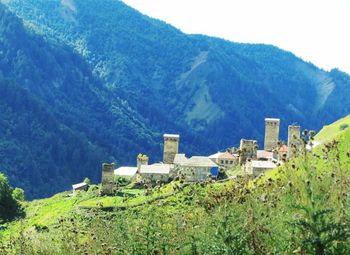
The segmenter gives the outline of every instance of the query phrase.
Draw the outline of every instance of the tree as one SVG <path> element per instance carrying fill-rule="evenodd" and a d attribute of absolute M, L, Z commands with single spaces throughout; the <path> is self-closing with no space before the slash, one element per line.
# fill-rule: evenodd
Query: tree
<path fill-rule="evenodd" d="M 25 194 L 23 189 L 19 188 L 16 187 L 13 191 L 12 194 L 12 196 L 15 200 L 20 201 L 24 201 L 25 199 Z"/>
<path fill-rule="evenodd" d="M 0 224 L 6 222 L 22 215 L 23 215 L 23 211 L 19 203 L 13 196 L 13 188 L 9 185 L 8 180 L 4 175 L 0 173 Z M 17 193 L 19 192 L 18 190 Z M 23 194 L 24 196 L 24 191 Z"/>
<path fill-rule="evenodd" d="M 91 182 L 89 178 L 87 177 L 86 177 L 83 182 L 89 185 L 90 185 Z"/>

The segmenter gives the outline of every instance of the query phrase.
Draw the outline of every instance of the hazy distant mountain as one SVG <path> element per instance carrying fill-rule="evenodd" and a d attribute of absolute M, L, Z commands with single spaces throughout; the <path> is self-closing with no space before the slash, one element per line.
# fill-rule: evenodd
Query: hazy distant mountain
<path fill-rule="evenodd" d="M 328 123 L 350 112 L 350 102 L 346 97 L 350 91 L 350 76 L 337 70 L 326 72 L 309 63 L 303 61 L 292 54 L 269 45 L 240 44 L 198 35 L 187 35 L 161 21 L 148 18 L 117 0 L 2 0 L 10 9 L 23 20 L 26 27 L 42 37 L 31 35 L 28 41 L 35 49 L 29 49 L 24 42 L 22 46 L 26 53 L 25 57 L 38 64 L 12 66 L 13 76 L 21 86 L 30 87 L 30 92 L 44 102 L 54 117 L 73 132 L 79 134 L 102 151 L 91 165 L 90 174 L 102 160 L 114 156 L 120 163 L 131 163 L 137 152 L 148 152 L 156 160 L 161 159 L 161 133 L 166 132 L 180 132 L 182 136 L 182 150 L 191 153 L 207 153 L 238 144 L 240 138 L 257 138 L 262 141 L 265 117 L 279 117 L 282 121 L 282 138 L 286 137 L 286 125 L 296 122 L 308 128 L 319 129 L 323 124 Z M 8 41 L 5 47 L 16 52 L 17 41 Z M 70 159 L 66 171 L 76 171 L 69 166 L 76 164 L 77 159 Z M 26 76 L 18 76 L 17 68 L 28 70 Z M 44 55 L 45 47 L 49 47 L 51 55 Z M 10 30 L 18 39 L 17 28 Z M 63 76 L 75 81 L 65 83 Z M 83 176 L 79 169 L 77 176 Z M 6 77 L 7 72 L 0 68 Z M 33 43 L 32 37 L 39 41 Z M 50 161 L 53 166 L 57 160 Z M 68 47 L 75 49 L 74 54 Z M 0 38 L 5 38 L 2 31 Z M 49 61 L 57 58 L 62 60 Z M 37 72 L 41 75 L 31 75 Z"/>

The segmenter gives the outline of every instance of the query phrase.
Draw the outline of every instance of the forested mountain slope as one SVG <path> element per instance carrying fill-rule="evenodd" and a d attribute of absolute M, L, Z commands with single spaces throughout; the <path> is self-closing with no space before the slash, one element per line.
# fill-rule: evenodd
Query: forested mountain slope
<path fill-rule="evenodd" d="M 68 189 L 72 182 L 80 181 L 87 175 L 95 181 L 99 181 L 100 173 L 100 163 L 107 160 L 114 161 L 116 157 L 122 155 L 121 162 L 132 162 L 139 151 L 160 151 L 159 141 L 153 138 L 158 136 L 147 129 L 141 116 L 131 110 L 126 103 L 117 98 L 111 97 L 98 80 L 93 77 L 89 68 L 79 56 L 66 46 L 50 45 L 41 38 L 25 30 L 20 20 L 0 5 L 0 80 L 0 168 L 8 175 L 12 185 L 23 187 L 27 192 L 28 197 L 48 195 L 63 189 Z"/>
<path fill-rule="evenodd" d="M 290 53 L 268 45 L 259 45 L 239 44 L 213 38 L 184 34 L 163 22 L 146 17 L 117 0 L 98 1 L 94 0 L 48 0 L 9 0 L 8 4 L 25 22 L 28 26 L 46 37 L 72 46 L 88 61 L 94 70 L 117 95 L 128 101 L 131 107 L 157 125 L 165 120 L 193 129 L 201 134 L 210 135 L 218 148 L 225 148 L 233 143 L 237 144 L 241 137 L 262 139 L 263 124 L 262 119 L 266 116 L 281 117 L 284 125 L 290 122 L 298 122 L 303 125 L 317 129 L 326 122 L 330 122 L 349 113 L 350 103 L 345 97 L 343 92 L 349 90 L 349 76 L 335 70 L 329 73 L 301 60 Z"/>

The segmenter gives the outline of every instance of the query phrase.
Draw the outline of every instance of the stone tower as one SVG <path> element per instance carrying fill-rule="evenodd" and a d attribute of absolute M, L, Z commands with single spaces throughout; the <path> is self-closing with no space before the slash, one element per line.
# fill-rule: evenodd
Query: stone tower
<path fill-rule="evenodd" d="M 176 154 L 178 154 L 179 148 L 179 135 L 175 134 L 164 134 L 164 146 L 163 159 L 163 163 L 168 164 L 173 164 L 174 160 Z"/>
<path fill-rule="evenodd" d="M 256 140 L 249 140 L 241 139 L 240 144 L 239 160 L 239 164 L 242 165 L 246 163 L 248 159 L 252 159 L 253 160 L 257 159 L 257 153 L 258 145 Z"/>
<path fill-rule="evenodd" d="M 141 154 L 138 154 L 137 159 L 137 171 L 141 171 L 140 170 L 141 165 L 148 165 L 148 163 L 149 159 L 147 155 L 143 154 L 139 153 Z"/>
<path fill-rule="evenodd" d="M 279 139 L 279 135 L 280 119 L 268 118 L 266 118 L 265 121 L 265 135 L 264 146 L 264 150 L 268 151 L 272 151 L 272 150 L 277 148 Z"/>
<path fill-rule="evenodd" d="M 289 125 L 288 128 L 288 158 L 292 158 L 296 156 L 298 153 L 300 149 L 301 144 L 300 135 L 300 126 L 293 125 Z"/>
<path fill-rule="evenodd" d="M 114 166 L 113 162 L 112 164 L 103 163 L 102 166 L 102 172 L 101 191 L 101 195 L 113 195 L 114 193 L 115 182 L 114 177 Z"/>

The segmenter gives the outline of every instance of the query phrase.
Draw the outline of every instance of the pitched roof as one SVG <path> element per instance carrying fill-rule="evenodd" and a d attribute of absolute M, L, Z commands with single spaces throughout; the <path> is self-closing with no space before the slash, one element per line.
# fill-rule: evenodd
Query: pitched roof
<path fill-rule="evenodd" d="M 190 158 L 187 161 L 180 165 L 186 166 L 201 167 L 217 167 L 219 166 L 212 161 L 212 160 L 207 157 L 201 156 L 194 156 Z"/>
<path fill-rule="evenodd" d="M 133 176 L 135 175 L 137 171 L 137 167 L 127 167 L 123 166 L 125 167 L 120 167 L 114 170 L 114 175 L 123 176 Z"/>
<path fill-rule="evenodd" d="M 278 152 L 288 152 L 288 146 L 286 145 L 282 145 L 278 150 Z"/>
<path fill-rule="evenodd" d="M 212 155 L 208 156 L 208 158 L 213 159 L 235 159 L 239 156 L 236 154 L 232 154 L 226 151 L 227 152 L 218 152 Z"/>
<path fill-rule="evenodd" d="M 174 160 L 174 164 L 181 164 L 187 162 L 188 158 L 184 155 L 186 154 L 176 154 Z"/>
<path fill-rule="evenodd" d="M 141 165 L 140 168 L 140 174 L 144 173 L 153 174 L 169 174 L 171 169 L 171 165 L 169 164 L 154 164 L 150 165 Z"/>
<path fill-rule="evenodd" d="M 226 151 L 227 152 L 222 153 L 219 157 L 219 159 L 236 159 L 235 155 L 232 154 Z"/>
<path fill-rule="evenodd" d="M 268 158 L 273 158 L 273 152 L 271 152 L 263 150 L 257 150 L 257 156 L 258 160 L 260 158 L 265 158 L 270 159 Z"/>
<path fill-rule="evenodd" d="M 252 167 L 255 168 L 263 168 L 272 169 L 276 168 L 276 164 L 271 161 L 266 161 L 252 160 L 251 163 Z"/>

